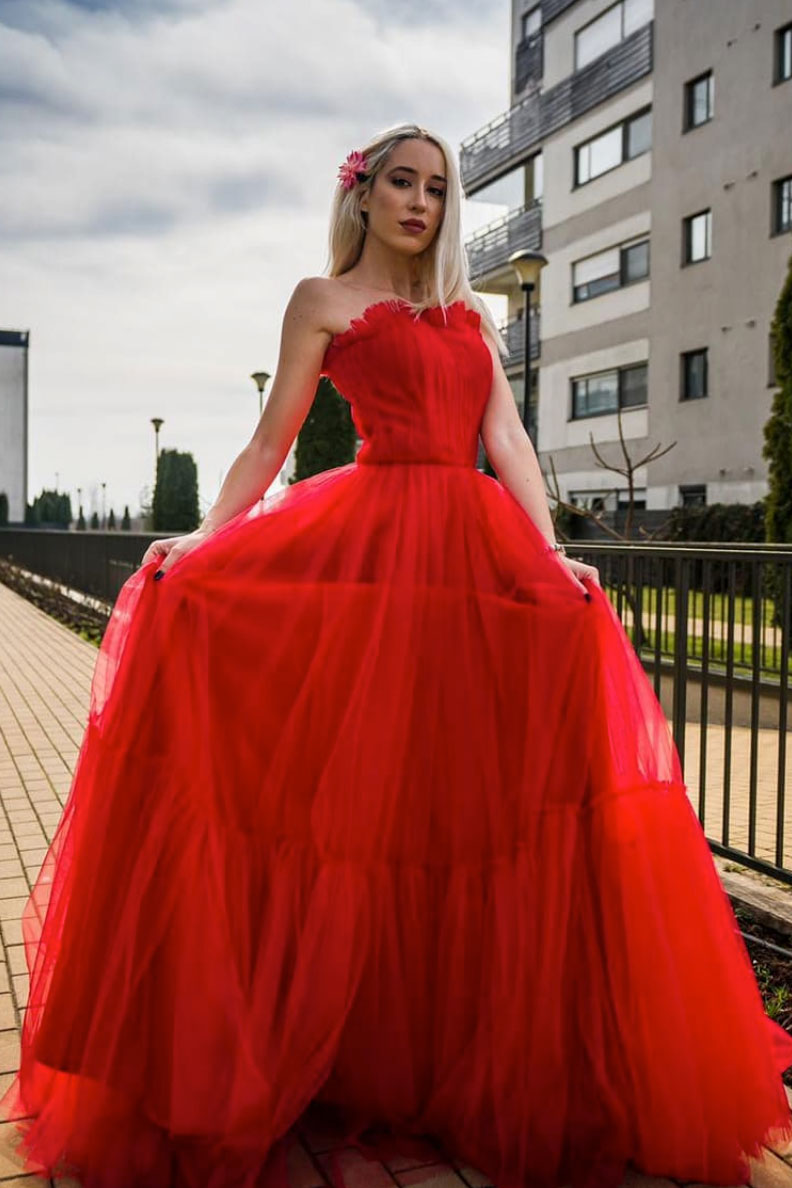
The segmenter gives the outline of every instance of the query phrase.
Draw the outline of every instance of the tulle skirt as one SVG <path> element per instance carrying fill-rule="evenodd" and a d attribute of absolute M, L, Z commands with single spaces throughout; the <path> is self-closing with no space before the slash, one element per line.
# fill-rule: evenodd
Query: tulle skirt
<path fill-rule="evenodd" d="M 29 1169 L 71 1172 L 88 1188 L 253 1188 L 314 1100 L 336 1105 L 353 1142 L 372 1124 L 403 1137 L 432 1134 L 447 1151 L 489 1174 L 500 1188 L 615 1187 L 629 1163 L 647 1173 L 733 1185 L 765 1141 L 792 1137 L 781 1071 L 792 1063 L 792 1040 L 765 1016 L 749 959 L 690 802 L 664 714 L 604 591 L 589 581 L 589 601 L 505 487 L 470 467 L 431 464 L 352 464 L 311 478 L 241 513 L 154 582 L 154 562 L 135 571 L 119 593 L 95 666 L 89 719 L 66 807 L 22 919 L 30 982 L 19 1073 L 0 1104 L 4 1115 L 27 1114 L 17 1125 Z"/>

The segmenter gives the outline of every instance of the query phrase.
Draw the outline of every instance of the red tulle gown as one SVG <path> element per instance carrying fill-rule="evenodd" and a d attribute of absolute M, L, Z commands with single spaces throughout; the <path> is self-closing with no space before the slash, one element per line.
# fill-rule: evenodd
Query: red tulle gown
<path fill-rule="evenodd" d="M 629 1163 L 646 1173 L 727 1184 L 740 1184 L 763 1142 L 792 1137 L 781 1072 L 792 1063 L 792 1039 L 766 1016 L 745 947 L 684 786 L 679 759 L 660 705 L 606 594 L 590 581 L 590 602 L 508 490 L 473 465 L 493 368 L 478 314 L 460 301 L 415 315 L 407 303 L 390 299 L 373 304 L 328 347 L 323 370 L 351 403 L 363 444 L 356 462 L 309 478 L 240 513 L 155 582 L 153 561 L 131 575 L 119 595 L 96 662 L 88 723 L 68 801 L 22 920 L 31 983 L 19 1073 L 2 1100 L 3 1113 L 26 1113 L 17 1139 L 33 1170 L 70 1171 L 88 1188 L 253 1188 L 314 1099 L 337 1111 L 353 1141 L 374 1127 L 391 1136 L 434 1136 L 445 1152 L 489 1174 L 500 1188 L 618 1185 Z"/>

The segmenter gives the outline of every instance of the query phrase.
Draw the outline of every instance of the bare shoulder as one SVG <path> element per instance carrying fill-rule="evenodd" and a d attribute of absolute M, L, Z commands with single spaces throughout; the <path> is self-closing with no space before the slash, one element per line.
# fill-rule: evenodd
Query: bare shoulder
<path fill-rule="evenodd" d="M 327 328 L 327 317 L 331 295 L 327 287 L 328 277 L 302 277 L 294 287 L 285 310 L 284 322 L 290 326 L 311 333 L 319 333 Z"/>
<path fill-rule="evenodd" d="M 355 312 L 355 297 L 350 298 L 350 286 L 334 277 L 320 276 L 311 276 L 300 279 L 293 291 L 287 307 L 287 314 L 317 333 L 323 333 L 328 339 L 343 330 Z"/>

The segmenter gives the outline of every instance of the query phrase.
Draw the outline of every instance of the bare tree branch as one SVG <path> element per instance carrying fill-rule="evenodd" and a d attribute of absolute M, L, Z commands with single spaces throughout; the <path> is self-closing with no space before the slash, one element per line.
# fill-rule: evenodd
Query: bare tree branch
<path fill-rule="evenodd" d="M 557 520 L 558 512 L 562 510 L 589 520 L 596 524 L 602 532 L 614 539 L 623 541 L 632 539 L 635 508 L 635 474 L 638 469 L 663 456 L 676 446 L 676 440 L 663 448 L 659 443 L 637 461 L 632 458 L 624 435 L 622 409 L 617 408 L 617 422 L 619 443 L 624 465 L 606 461 L 590 431 L 589 438 L 590 447 L 594 455 L 595 463 L 599 468 L 626 478 L 627 507 L 623 534 L 603 520 L 605 509 L 597 512 L 590 508 L 583 508 L 563 500 L 560 494 L 560 485 L 554 459 L 549 455 L 551 478 L 546 493 L 549 501 L 555 504 L 554 524 Z M 638 530 L 644 539 L 655 539 L 662 530 L 662 525 L 650 533 L 642 524 Z M 618 495 L 624 491 L 624 487 L 614 487 L 607 493 Z"/>

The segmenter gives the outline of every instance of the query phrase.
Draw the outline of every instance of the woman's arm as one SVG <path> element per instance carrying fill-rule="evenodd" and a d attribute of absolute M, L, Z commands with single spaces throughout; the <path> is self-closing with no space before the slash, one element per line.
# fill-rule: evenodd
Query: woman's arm
<path fill-rule="evenodd" d="M 216 500 L 205 516 L 197 531 L 204 533 L 211 532 L 262 496 L 278 473 L 309 410 L 315 395 L 324 354 L 331 337 L 330 332 L 322 328 L 326 319 L 327 291 L 321 278 L 310 277 L 298 282 L 285 309 L 277 368 L 264 409 L 251 439 L 231 464 Z"/>
<path fill-rule="evenodd" d="M 544 480 L 533 445 L 521 421 L 511 388 L 502 365 L 497 347 L 483 324 L 482 332 L 493 359 L 493 378 L 492 387 L 481 425 L 481 435 L 486 453 L 501 482 L 510 492 L 546 538 L 551 545 L 556 542 L 554 526 L 544 487 Z"/>

